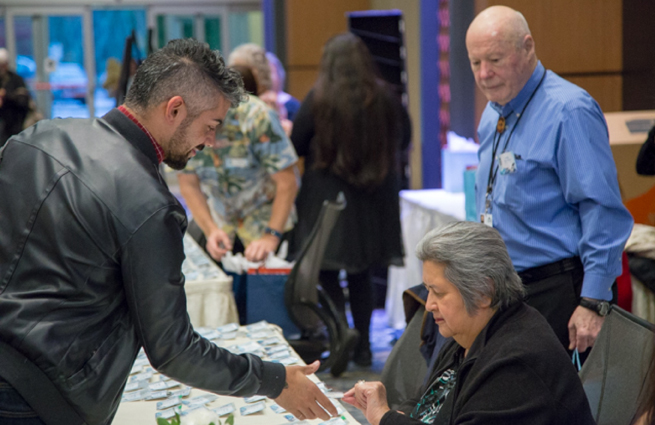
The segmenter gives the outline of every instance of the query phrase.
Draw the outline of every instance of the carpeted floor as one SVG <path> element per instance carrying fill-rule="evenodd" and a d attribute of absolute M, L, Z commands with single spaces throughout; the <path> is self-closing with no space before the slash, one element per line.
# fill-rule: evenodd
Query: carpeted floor
<path fill-rule="evenodd" d="M 373 314 L 371 326 L 371 350 L 373 354 L 373 363 L 371 367 L 366 368 L 357 366 L 351 361 L 348 366 L 347 370 L 338 378 L 333 377 L 329 372 L 318 373 L 319 378 L 336 391 L 346 391 L 353 387 L 359 380 L 376 381 L 380 379 L 380 375 L 389 354 L 392 348 L 392 343 L 399 337 L 394 330 L 388 326 L 386 312 L 382 309 L 376 309 Z M 362 424 L 369 424 L 362 412 L 350 405 L 343 403 L 345 407 L 353 416 L 358 421 Z"/>

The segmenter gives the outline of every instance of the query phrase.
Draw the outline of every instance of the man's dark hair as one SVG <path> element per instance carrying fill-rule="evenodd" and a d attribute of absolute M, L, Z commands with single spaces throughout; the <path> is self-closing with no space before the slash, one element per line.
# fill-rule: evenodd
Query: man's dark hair
<path fill-rule="evenodd" d="M 207 44 L 191 39 L 177 39 L 169 42 L 166 46 L 150 55 L 139 67 L 125 99 L 126 106 L 140 112 L 166 101 L 175 96 L 182 96 L 187 106 L 189 116 L 194 117 L 206 110 L 216 107 L 218 100 L 218 95 L 222 95 L 234 107 L 244 100 L 245 96 L 241 76 L 236 72 L 226 67 L 220 52 L 211 50 Z"/>

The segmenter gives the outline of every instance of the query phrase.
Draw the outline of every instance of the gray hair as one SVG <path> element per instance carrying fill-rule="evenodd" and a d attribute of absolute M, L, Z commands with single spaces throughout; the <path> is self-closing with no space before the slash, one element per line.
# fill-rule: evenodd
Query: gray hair
<path fill-rule="evenodd" d="M 0 48 L 0 64 L 8 64 L 9 62 L 9 54 L 7 49 L 5 48 Z"/>
<path fill-rule="evenodd" d="M 190 39 L 171 40 L 166 46 L 150 55 L 139 67 L 125 99 L 125 104 L 140 113 L 175 96 L 181 96 L 187 104 L 189 117 L 196 117 L 206 110 L 216 107 L 218 103 L 218 96 L 222 95 L 233 107 L 245 100 L 242 79 L 238 73 L 227 68 L 219 51 L 212 51 L 207 44 Z"/>
<path fill-rule="evenodd" d="M 228 58 L 228 63 L 230 66 L 237 65 L 245 65 L 252 69 L 258 87 L 258 95 L 268 90 L 272 90 L 272 82 L 269 64 L 266 55 L 266 51 L 261 47 L 254 43 L 248 43 L 237 46 L 231 53 Z"/>
<path fill-rule="evenodd" d="M 416 255 L 420 261 L 428 261 L 445 266 L 444 273 L 446 279 L 458 288 L 469 314 L 474 314 L 484 297 L 491 299 L 491 308 L 504 308 L 512 303 L 523 299 L 525 291 L 520 278 L 514 269 L 505 245 L 500 235 L 496 230 L 481 223 L 467 222 L 455 222 L 428 232 L 416 246 Z"/>

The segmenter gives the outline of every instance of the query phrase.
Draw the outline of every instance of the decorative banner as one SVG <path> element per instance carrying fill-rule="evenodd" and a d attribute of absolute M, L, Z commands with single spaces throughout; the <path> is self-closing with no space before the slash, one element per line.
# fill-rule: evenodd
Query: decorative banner
<path fill-rule="evenodd" d="M 442 147 L 447 144 L 447 133 L 450 129 L 450 103 L 451 99 L 450 84 L 450 67 L 449 63 L 450 45 L 450 25 L 449 0 L 440 0 L 437 15 L 439 20 L 440 28 L 439 34 L 437 37 L 437 41 L 439 48 L 439 59 L 438 64 L 440 77 L 439 86 L 440 107 L 439 118 L 440 125 L 439 138 Z"/>

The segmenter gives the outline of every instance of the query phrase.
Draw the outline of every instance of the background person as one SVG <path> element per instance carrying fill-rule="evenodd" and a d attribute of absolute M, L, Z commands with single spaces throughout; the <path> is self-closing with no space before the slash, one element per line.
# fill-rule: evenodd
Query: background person
<path fill-rule="evenodd" d="M 636 163 L 636 170 L 639 175 L 646 175 L 648 176 L 655 175 L 655 126 L 649 132 L 646 140 L 643 144 L 638 155 Z"/>
<path fill-rule="evenodd" d="M 30 97 L 29 92 L 22 77 L 9 69 L 9 56 L 8 51 L 4 48 L 0 48 L 0 147 L 2 147 L 10 137 L 21 132 L 27 115 L 29 111 Z"/>
<path fill-rule="evenodd" d="M 293 121 L 300 107 L 300 101 L 288 93 L 284 92 L 284 88 L 286 83 L 286 73 L 282 64 L 275 54 L 271 52 L 266 52 L 266 57 L 270 66 L 272 86 L 271 91 L 276 95 L 274 99 L 276 103 L 276 108 L 281 117 Z"/>
<path fill-rule="evenodd" d="M 429 293 L 425 308 L 432 313 L 441 335 L 452 340 L 444 346 L 424 386 L 416 399 L 406 401 L 401 407 L 402 413 L 390 410 L 387 404 L 385 386 L 379 382 L 361 382 L 346 393 L 343 400 L 361 409 L 371 425 L 434 424 L 511 424 L 515 425 L 554 424 L 595 424 L 582 384 L 570 359 L 543 316 L 523 302 L 524 289 L 498 232 L 479 223 L 457 222 L 429 232 L 416 246 L 416 255 L 423 263 L 423 282 Z"/>
<path fill-rule="evenodd" d="M 281 241 L 283 233 L 292 229 L 295 221 L 294 202 L 298 187 L 295 169 L 297 161 L 297 155 L 275 112 L 256 96 L 250 95 L 246 101 L 228 111 L 225 122 L 218 132 L 212 146 L 196 156 L 178 176 L 181 192 L 195 221 L 202 231 L 207 252 L 217 261 L 232 249 L 237 236 L 245 248 L 245 257 L 251 261 L 262 261 L 270 253 L 276 251 Z M 251 68 L 235 65 L 244 72 L 248 84 L 252 85 Z"/>
<path fill-rule="evenodd" d="M 190 40 L 174 40 L 147 58 L 139 68 L 124 104 L 100 119 L 59 119 L 40 122 L 10 140 L 0 152 L 0 192 L 4 198 L 0 205 L 0 345 L 0 394 L 3 398 L 0 421 L 29 424 L 68 423 L 111 424 L 127 379 L 140 347 L 144 349 L 153 367 L 163 374 L 191 386 L 216 393 L 239 396 L 262 394 L 274 399 L 298 418 L 330 417 L 317 402 L 336 415 L 336 410 L 322 393 L 305 375 L 317 371 L 318 363 L 303 367 L 288 367 L 264 361 L 253 355 L 234 355 L 197 335 L 189 321 L 181 266 L 184 259 L 183 236 L 187 223 L 185 211 L 168 189 L 158 170 L 161 161 L 178 170 L 203 146 L 211 144 L 231 105 L 236 105 L 244 98 L 239 76 L 225 68 L 221 55 L 210 50 L 205 44 Z"/>
<path fill-rule="evenodd" d="M 369 339 L 369 327 L 374 304 L 370 269 L 375 265 L 402 264 L 403 252 L 401 244 L 399 202 L 398 193 L 400 184 L 398 161 L 399 151 L 409 133 L 400 127 L 409 121 L 400 102 L 376 76 L 376 71 L 369 51 L 359 38 L 349 33 L 336 35 L 326 43 L 321 60 L 318 79 L 302 104 L 295 121 L 291 138 L 298 154 L 305 157 L 305 171 L 296 203 L 299 220 L 294 230 L 291 252 L 300 250 L 318 218 L 324 199 L 335 200 L 341 191 L 345 194 L 347 205 L 340 215 L 333 230 L 325 252 L 320 278 L 322 286 L 341 311 L 345 311 L 345 298 L 338 279 L 340 269 L 346 269 L 348 276 L 349 299 L 355 327 L 360 334 L 360 340 L 355 350 L 354 361 L 360 365 L 370 365 L 372 360 Z"/>
<path fill-rule="evenodd" d="M 527 302 L 544 315 L 565 347 L 583 352 L 592 346 L 599 332 L 612 297 L 612 283 L 621 273 L 621 254 L 632 227 L 632 218 L 623 205 L 619 191 L 615 164 L 609 146 L 607 127 L 600 107 L 585 91 L 544 68 L 536 57 L 534 41 L 524 18 L 519 12 L 504 6 L 493 6 L 481 12 L 471 23 L 465 38 L 472 70 L 477 84 L 489 101 L 483 113 L 478 130 L 480 145 L 476 184 L 477 211 L 484 221 L 498 230 L 506 244 L 514 265 L 527 289 Z"/>

